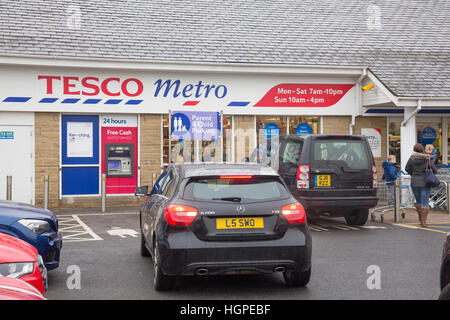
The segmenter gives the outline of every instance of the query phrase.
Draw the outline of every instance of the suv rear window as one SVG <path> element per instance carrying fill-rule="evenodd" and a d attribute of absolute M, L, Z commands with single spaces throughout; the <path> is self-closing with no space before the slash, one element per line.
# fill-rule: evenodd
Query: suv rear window
<path fill-rule="evenodd" d="M 299 141 L 289 140 L 285 143 L 283 152 L 282 153 L 281 163 L 284 164 L 290 164 L 299 165 L 300 163 L 300 158 L 303 145 L 303 143 Z"/>
<path fill-rule="evenodd" d="M 261 201 L 269 201 L 288 198 L 288 193 L 284 186 L 281 182 L 278 177 L 263 177 L 251 176 L 250 178 L 246 177 L 237 179 L 228 177 L 223 178 L 217 177 L 207 177 L 191 178 L 185 188 L 183 197 L 188 200 L 211 201 L 225 201 L 247 203 Z"/>
<path fill-rule="evenodd" d="M 366 150 L 365 144 L 363 141 L 353 140 L 318 140 L 313 143 L 313 160 L 318 161 L 343 161 L 352 170 L 370 170 L 371 166 L 371 161 L 369 160 L 369 156 Z"/>

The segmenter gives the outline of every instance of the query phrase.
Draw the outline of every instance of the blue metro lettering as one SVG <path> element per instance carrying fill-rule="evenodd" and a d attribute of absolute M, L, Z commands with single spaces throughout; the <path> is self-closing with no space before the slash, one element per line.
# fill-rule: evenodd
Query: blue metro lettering
<path fill-rule="evenodd" d="M 196 98 L 204 97 L 206 98 L 213 93 L 216 98 L 220 99 L 224 98 L 227 94 L 227 87 L 224 85 L 204 85 L 202 81 L 200 81 L 196 84 L 189 84 L 182 86 L 181 81 L 176 79 L 175 81 L 169 80 L 164 81 L 161 79 L 159 79 L 154 83 L 155 87 L 155 91 L 154 96 L 158 97 L 162 91 L 162 97 L 167 97 L 171 95 L 175 98 L 181 96 L 187 98 L 194 96 Z"/>

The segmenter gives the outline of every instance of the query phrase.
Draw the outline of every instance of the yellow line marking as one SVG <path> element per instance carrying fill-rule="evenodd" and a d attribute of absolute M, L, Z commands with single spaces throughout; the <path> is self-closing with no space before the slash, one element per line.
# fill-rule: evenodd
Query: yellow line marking
<path fill-rule="evenodd" d="M 417 226 L 405 224 L 395 223 L 391 225 L 393 225 L 403 227 L 409 228 L 413 229 L 424 230 L 435 232 L 447 234 L 449 232 L 438 230 L 437 230 L 429 228 Z"/>

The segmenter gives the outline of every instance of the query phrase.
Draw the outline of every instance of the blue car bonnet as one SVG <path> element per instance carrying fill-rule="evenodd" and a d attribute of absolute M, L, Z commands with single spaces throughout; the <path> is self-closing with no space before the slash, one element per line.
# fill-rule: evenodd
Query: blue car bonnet
<path fill-rule="evenodd" d="M 22 203 L 17 203 L 9 201 L 4 200 L 0 200 L 0 224 L 10 225 L 18 220 L 23 219 L 46 219 L 55 220 L 55 214 L 48 210 L 31 205 Z"/>

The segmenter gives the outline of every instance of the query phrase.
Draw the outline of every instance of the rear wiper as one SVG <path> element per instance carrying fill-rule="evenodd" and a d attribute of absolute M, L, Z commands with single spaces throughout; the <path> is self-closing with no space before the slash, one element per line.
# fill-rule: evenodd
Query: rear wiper
<path fill-rule="evenodd" d="M 228 201 L 237 202 L 241 202 L 242 198 L 238 197 L 223 197 L 221 198 L 212 198 L 212 200 L 221 200 Z"/>

